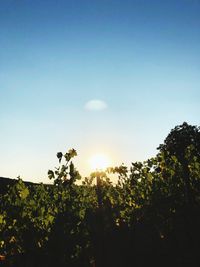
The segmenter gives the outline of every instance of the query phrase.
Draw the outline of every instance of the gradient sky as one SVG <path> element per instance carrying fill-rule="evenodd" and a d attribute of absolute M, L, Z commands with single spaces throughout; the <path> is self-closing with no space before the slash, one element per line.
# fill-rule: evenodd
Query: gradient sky
<path fill-rule="evenodd" d="M 157 0 L 47 0 L 1 0 L 0 5 L 0 176 L 15 178 L 19 175 L 26 180 L 47 182 L 47 170 L 57 165 L 56 153 L 60 150 L 64 152 L 73 147 L 78 151 L 79 156 L 76 163 L 82 174 L 86 175 L 89 171 L 87 164 L 88 159 L 92 154 L 103 152 L 113 159 L 113 165 L 122 163 L 129 164 L 133 161 L 146 159 L 156 154 L 156 148 L 164 139 L 172 128 L 184 121 L 196 125 L 200 125 L 200 0 L 171 0 L 165 1 Z M 100 108 L 92 108 L 91 100 L 99 101 Z"/>

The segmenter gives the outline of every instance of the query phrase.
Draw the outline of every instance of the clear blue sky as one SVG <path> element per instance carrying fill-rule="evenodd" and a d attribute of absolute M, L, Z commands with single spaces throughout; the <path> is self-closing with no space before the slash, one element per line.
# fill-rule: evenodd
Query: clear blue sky
<path fill-rule="evenodd" d="M 200 125 L 200 0 L 170 0 L 166 1 L 146 0 L 47 0 L 1 0 L 0 7 L 0 176 L 15 177 L 20 174 L 25 180 L 46 181 L 47 170 L 57 165 L 56 152 L 65 151 L 73 146 L 79 152 L 77 164 L 83 175 L 87 174 L 86 160 L 94 153 L 103 152 L 109 155 L 113 160 L 113 164 L 124 162 L 129 165 L 131 161 L 144 160 L 156 154 L 156 147 L 161 143 L 174 126 L 185 121 L 191 124 Z M 89 100 L 102 100 L 105 107 L 96 111 L 86 106 Z"/>

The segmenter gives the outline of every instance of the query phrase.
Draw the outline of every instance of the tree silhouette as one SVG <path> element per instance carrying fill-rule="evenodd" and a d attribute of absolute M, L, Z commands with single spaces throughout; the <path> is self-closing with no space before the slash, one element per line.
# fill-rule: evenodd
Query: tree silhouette
<path fill-rule="evenodd" d="M 164 144 L 160 145 L 158 149 L 159 149 L 163 156 L 166 165 L 170 165 L 171 162 L 177 159 L 180 164 L 181 164 L 182 168 L 182 176 L 185 186 L 185 201 L 187 205 L 192 205 L 194 200 L 192 193 L 191 183 L 190 178 L 190 171 L 189 166 L 191 159 L 195 157 L 198 162 L 200 161 L 200 128 L 196 126 L 192 126 L 184 122 L 183 124 L 174 128 L 167 137 L 164 142 Z"/>

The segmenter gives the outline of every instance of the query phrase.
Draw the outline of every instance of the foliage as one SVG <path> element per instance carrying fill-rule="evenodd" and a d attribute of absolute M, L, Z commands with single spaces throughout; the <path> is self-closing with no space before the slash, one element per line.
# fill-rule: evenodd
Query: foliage
<path fill-rule="evenodd" d="M 0 255 L 6 256 L 6 266 L 83 266 L 146 266 L 150 264 L 166 266 L 196 266 L 200 264 L 198 257 L 198 246 L 200 239 L 199 225 L 200 221 L 200 128 L 185 123 L 174 128 L 159 148 L 158 155 L 144 162 L 132 162 L 130 169 L 123 165 L 117 167 L 109 168 L 104 172 L 96 172 L 82 180 L 82 185 L 75 183 L 82 178 L 71 160 L 78 154 L 71 148 L 65 155 L 61 152 L 57 153 L 59 164 L 55 171 L 49 169 L 48 174 L 49 179 L 53 179 L 53 185 L 35 184 L 27 184 L 20 178 L 10 187 L 5 195 L 0 196 Z M 117 185 L 112 184 L 110 177 L 115 174 L 118 178 Z"/>

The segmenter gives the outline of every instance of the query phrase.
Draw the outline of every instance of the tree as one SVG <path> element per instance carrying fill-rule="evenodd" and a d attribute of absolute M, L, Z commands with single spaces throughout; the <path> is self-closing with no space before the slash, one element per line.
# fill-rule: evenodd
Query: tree
<path fill-rule="evenodd" d="M 190 125 L 185 122 L 181 125 L 177 126 L 173 129 L 172 129 L 170 133 L 165 140 L 164 144 L 160 145 L 158 149 L 159 149 L 166 165 L 171 165 L 172 161 L 176 162 L 181 165 L 181 169 L 182 169 L 181 173 L 182 177 L 185 187 L 185 201 L 187 205 L 191 205 L 193 202 L 192 190 L 191 186 L 190 173 L 190 163 L 194 158 L 198 163 L 200 160 L 200 127 Z"/>

